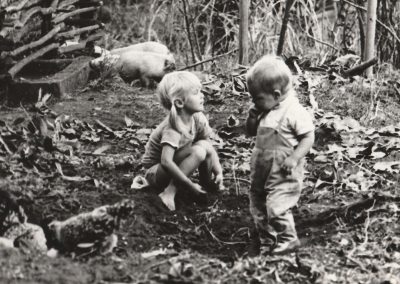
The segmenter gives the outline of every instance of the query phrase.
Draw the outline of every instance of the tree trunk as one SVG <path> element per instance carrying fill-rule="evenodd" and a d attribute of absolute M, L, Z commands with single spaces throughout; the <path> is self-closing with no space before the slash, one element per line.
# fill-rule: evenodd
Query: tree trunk
<path fill-rule="evenodd" d="M 239 39 L 239 64 L 246 65 L 250 64 L 249 63 L 248 52 L 249 47 L 248 40 L 249 18 L 249 4 L 250 4 L 249 0 L 241 0 L 240 3 L 240 18 Z"/>
<path fill-rule="evenodd" d="M 366 32 L 366 41 L 365 48 L 364 61 L 367 61 L 371 59 L 375 56 L 375 40 L 376 22 L 376 18 L 377 0 L 368 0 L 367 15 L 367 20 L 366 25 L 367 23 Z M 367 77 L 373 76 L 372 75 L 372 66 L 367 69 L 365 73 Z"/>

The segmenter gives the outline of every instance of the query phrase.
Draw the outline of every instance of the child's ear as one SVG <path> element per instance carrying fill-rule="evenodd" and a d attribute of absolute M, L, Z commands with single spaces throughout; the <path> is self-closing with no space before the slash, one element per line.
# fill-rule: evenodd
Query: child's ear
<path fill-rule="evenodd" d="M 280 90 L 275 90 L 273 91 L 273 95 L 276 101 L 277 100 L 281 97 L 282 94 Z"/>
<path fill-rule="evenodd" d="M 175 99 L 174 102 L 175 107 L 178 108 L 183 108 L 184 104 L 182 100 L 180 99 Z"/>

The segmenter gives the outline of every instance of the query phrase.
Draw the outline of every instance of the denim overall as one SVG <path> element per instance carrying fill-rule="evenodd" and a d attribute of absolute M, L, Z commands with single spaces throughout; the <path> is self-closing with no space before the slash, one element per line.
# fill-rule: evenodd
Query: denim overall
<path fill-rule="evenodd" d="M 265 127 L 258 127 L 255 147 L 252 154 L 251 161 L 251 185 L 249 197 L 250 201 L 250 210 L 260 237 L 261 245 L 273 245 L 279 242 L 286 242 L 297 238 L 293 216 L 290 209 L 296 205 L 299 199 L 302 185 L 303 174 L 304 158 L 300 160 L 297 166 L 293 169 L 291 174 L 288 174 L 282 170 L 281 166 L 286 158 L 293 153 L 294 149 L 290 143 L 281 133 L 281 126 L 288 109 L 286 109 L 282 117 L 278 123 L 277 129 Z"/>

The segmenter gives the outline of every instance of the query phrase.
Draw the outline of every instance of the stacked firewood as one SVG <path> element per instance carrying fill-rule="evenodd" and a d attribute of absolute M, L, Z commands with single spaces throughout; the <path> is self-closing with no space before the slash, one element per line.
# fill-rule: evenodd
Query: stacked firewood
<path fill-rule="evenodd" d="M 56 59 L 73 57 L 74 52 L 85 51 L 89 52 L 88 46 L 96 40 L 101 39 L 103 35 L 101 30 L 104 26 L 100 16 L 103 2 L 99 0 L 0 0 L 0 92 L 2 87 L 8 85 L 1 82 L 9 82 L 27 65 L 33 61 L 41 59 Z"/>

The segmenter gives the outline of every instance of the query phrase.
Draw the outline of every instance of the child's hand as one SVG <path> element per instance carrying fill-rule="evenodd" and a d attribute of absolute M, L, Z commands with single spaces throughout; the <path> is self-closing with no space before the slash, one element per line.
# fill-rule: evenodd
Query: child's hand
<path fill-rule="evenodd" d="M 255 118 L 259 118 L 258 117 L 262 112 L 259 110 L 254 106 L 252 106 L 249 110 L 249 117 Z"/>
<path fill-rule="evenodd" d="M 202 188 L 202 186 L 196 183 L 194 183 L 192 182 L 190 187 L 192 188 L 190 188 L 194 193 L 201 194 L 206 194 L 206 193 Z"/>
<path fill-rule="evenodd" d="M 220 190 L 224 190 L 225 189 L 223 183 L 223 175 L 224 174 L 220 173 L 216 175 L 214 181 L 216 185 L 217 185 Z"/>
<path fill-rule="evenodd" d="M 288 175 L 292 174 L 292 170 L 297 166 L 298 162 L 299 161 L 291 156 L 288 156 L 284 161 L 281 167 L 283 171 L 285 171 Z"/>

